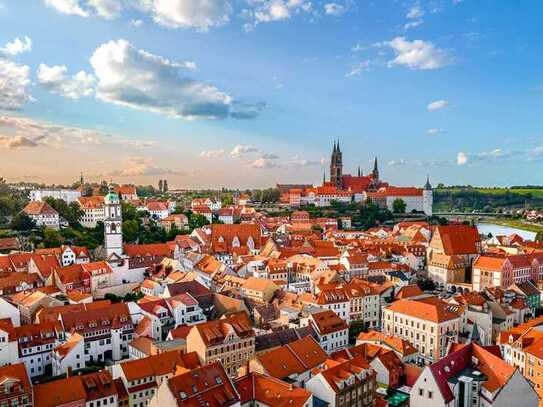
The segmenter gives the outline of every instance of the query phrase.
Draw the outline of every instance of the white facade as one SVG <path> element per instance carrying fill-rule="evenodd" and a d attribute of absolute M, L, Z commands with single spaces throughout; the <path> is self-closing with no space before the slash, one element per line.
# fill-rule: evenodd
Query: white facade
<path fill-rule="evenodd" d="M 430 189 L 424 189 L 423 192 L 423 212 L 428 216 L 432 216 L 433 212 L 433 191 Z"/>
<path fill-rule="evenodd" d="M 35 222 L 36 226 L 43 226 L 49 228 L 58 230 L 60 227 L 60 220 L 59 215 L 56 211 L 53 213 L 26 214 Z"/>
<path fill-rule="evenodd" d="M 123 253 L 122 222 L 121 206 L 118 194 L 111 192 L 104 198 L 104 209 L 105 213 L 104 230 L 104 243 L 106 254 L 106 258 L 110 259 L 113 255 L 121 257 Z"/>
<path fill-rule="evenodd" d="M 0 298 L 0 319 L 10 318 L 13 326 L 16 327 L 20 326 L 20 314 L 19 309 L 2 298 Z"/>
<path fill-rule="evenodd" d="M 18 345 L 17 341 L 13 338 L 9 338 L 9 333 L 1 328 L 0 329 L 0 367 L 13 364 L 19 362 L 18 351 Z"/>
<path fill-rule="evenodd" d="M 82 212 L 83 210 L 83 215 L 80 220 L 81 225 L 87 228 L 95 228 L 99 222 L 103 222 L 105 219 L 105 214 L 104 207 L 103 205 L 99 207 L 91 207 L 87 208 L 85 207 L 81 207 Z"/>
<path fill-rule="evenodd" d="M 31 190 L 29 196 L 31 201 L 43 201 L 45 198 L 50 197 L 56 199 L 61 199 L 68 203 L 75 202 L 81 196 L 81 192 L 76 190 L 66 189 L 37 189 L 35 190 Z"/>
<path fill-rule="evenodd" d="M 73 341 L 73 346 L 70 347 L 69 351 L 64 354 L 57 349 L 52 354 L 52 375 L 55 376 L 67 373 L 69 370 L 73 371 L 81 369 L 85 367 L 84 352 L 84 341 L 82 336 L 76 334 L 67 341 L 69 342 Z M 67 344 L 60 346 L 67 346 Z"/>

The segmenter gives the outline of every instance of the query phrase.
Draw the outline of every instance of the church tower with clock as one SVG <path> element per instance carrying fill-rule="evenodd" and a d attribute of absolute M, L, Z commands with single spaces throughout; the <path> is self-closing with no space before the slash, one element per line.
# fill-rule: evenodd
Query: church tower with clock
<path fill-rule="evenodd" d="M 104 245 L 106 257 L 108 260 L 114 257 L 122 258 L 123 252 L 122 223 L 122 216 L 120 199 L 118 194 L 114 190 L 112 185 L 109 186 L 109 192 L 104 199 L 104 210 L 105 214 L 104 227 Z"/>

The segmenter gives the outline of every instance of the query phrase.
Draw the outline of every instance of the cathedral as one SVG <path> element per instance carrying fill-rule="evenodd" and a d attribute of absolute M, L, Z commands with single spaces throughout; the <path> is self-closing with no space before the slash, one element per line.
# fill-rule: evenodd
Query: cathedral
<path fill-rule="evenodd" d="M 372 172 L 369 175 L 363 176 L 360 167 L 358 167 L 358 174 L 355 176 L 348 174 L 343 174 L 343 170 L 342 153 L 340 148 L 339 141 L 334 142 L 330 165 L 330 184 L 340 190 L 349 190 L 354 192 L 371 191 L 375 191 L 388 185 L 380 181 L 379 176 L 377 157 L 375 158 Z M 327 183 L 325 179 L 323 183 Z"/>

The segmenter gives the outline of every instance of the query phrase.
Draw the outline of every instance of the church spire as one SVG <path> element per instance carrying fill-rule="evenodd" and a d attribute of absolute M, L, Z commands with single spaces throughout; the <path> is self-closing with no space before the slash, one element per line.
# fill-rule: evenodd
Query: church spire
<path fill-rule="evenodd" d="M 358 177 L 361 177 L 361 173 L 360 164 L 358 167 L 358 172 L 357 173 Z"/>
<path fill-rule="evenodd" d="M 432 190 L 432 187 L 429 180 L 429 176 L 427 176 L 426 185 L 425 183 L 424 189 L 427 190 Z"/>
<path fill-rule="evenodd" d="M 323 172 L 323 186 L 326 182 L 326 173 L 324 169 Z"/>
<path fill-rule="evenodd" d="M 81 170 L 80 177 L 80 185 L 83 186 L 84 184 L 83 172 Z"/>
<path fill-rule="evenodd" d="M 379 173 L 378 166 L 377 155 L 374 160 L 374 164 L 372 174 L 372 176 L 374 180 L 375 181 L 379 180 Z"/>

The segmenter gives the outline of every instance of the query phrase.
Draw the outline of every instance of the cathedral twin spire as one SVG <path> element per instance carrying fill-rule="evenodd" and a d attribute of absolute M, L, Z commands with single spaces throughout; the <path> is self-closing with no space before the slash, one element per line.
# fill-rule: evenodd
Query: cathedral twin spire
<path fill-rule="evenodd" d="M 342 154 L 340 146 L 339 140 L 334 140 L 333 145 L 333 149 L 331 157 L 330 168 L 330 182 L 339 189 L 342 189 L 343 185 L 343 173 Z M 374 162 L 373 169 L 371 173 L 372 179 L 373 177 L 373 182 L 377 184 L 379 179 L 379 173 L 378 166 L 377 157 L 375 157 Z M 359 165 L 357 177 L 362 177 L 362 171 Z M 323 181 L 324 183 L 325 178 L 324 176 Z"/>

